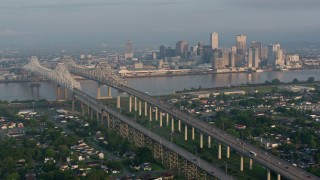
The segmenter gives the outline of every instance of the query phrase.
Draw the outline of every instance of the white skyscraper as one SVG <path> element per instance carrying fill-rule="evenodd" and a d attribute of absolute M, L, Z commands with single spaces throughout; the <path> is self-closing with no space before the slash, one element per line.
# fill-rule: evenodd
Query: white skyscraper
<path fill-rule="evenodd" d="M 210 35 L 210 44 L 213 50 L 214 49 L 218 49 L 218 33 L 216 32 L 212 32 Z"/>

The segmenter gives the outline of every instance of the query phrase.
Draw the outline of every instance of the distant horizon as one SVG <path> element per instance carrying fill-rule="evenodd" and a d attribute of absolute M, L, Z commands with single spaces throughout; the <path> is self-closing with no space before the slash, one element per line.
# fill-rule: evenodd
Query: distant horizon
<path fill-rule="evenodd" d="M 235 43 L 235 35 L 240 34 L 246 34 L 248 38 L 248 43 L 253 40 L 267 44 L 277 42 L 283 44 L 307 42 L 311 44 L 320 42 L 320 37 L 319 33 L 320 23 L 318 19 L 320 15 L 320 0 L 314 0 L 270 0 L 266 1 L 256 0 L 202 0 L 198 1 L 190 0 L 138 0 L 134 1 L 124 0 L 111 0 L 107 2 L 103 0 L 93 0 L 89 2 L 85 0 L 52 1 L 32 0 L 27 1 L 21 0 L 14 1 L 10 0 L 3 0 L 0 6 L 0 47 L 60 47 L 64 48 L 100 44 L 105 44 L 115 46 L 125 45 L 127 39 L 133 40 L 133 47 L 151 46 L 156 47 L 163 44 L 173 46 L 179 40 L 187 40 L 190 45 L 195 45 L 199 40 L 209 44 L 209 36 L 211 32 L 218 32 L 220 47 L 227 47 Z"/>

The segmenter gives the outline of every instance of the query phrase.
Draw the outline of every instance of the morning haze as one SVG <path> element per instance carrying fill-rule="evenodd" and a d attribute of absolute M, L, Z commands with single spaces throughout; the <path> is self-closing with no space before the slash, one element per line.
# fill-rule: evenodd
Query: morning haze
<path fill-rule="evenodd" d="M 320 0 L 283 0 L 279 1 L 273 0 L 264 1 L 260 0 L 186 0 L 138 0 L 134 1 L 128 0 L 113 0 L 109 1 L 97 0 L 86 1 L 82 0 L 53 1 L 33 0 L 28 1 L 20 0 L 3 0 L 0 7 L 0 43 L 1 47 L 20 45 L 27 45 L 31 46 L 44 45 L 53 46 L 62 45 L 67 46 L 97 44 L 103 43 L 120 47 L 126 39 L 132 39 L 136 46 L 152 46 L 156 47 L 160 44 L 173 44 L 180 39 L 186 39 L 191 43 L 195 43 L 200 40 L 206 40 L 209 32 L 214 31 L 219 32 L 222 47 L 234 43 L 234 35 L 244 33 L 252 40 L 268 42 L 280 41 L 284 43 L 297 43 L 306 42 L 317 43 L 319 36 L 317 31 L 320 27 L 319 16 Z"/>

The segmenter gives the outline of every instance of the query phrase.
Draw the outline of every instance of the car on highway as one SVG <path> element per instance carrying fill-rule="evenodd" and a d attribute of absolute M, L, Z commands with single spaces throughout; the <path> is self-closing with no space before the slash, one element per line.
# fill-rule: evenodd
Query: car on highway
<path fill-rule="evenodd" d="M 250 150 L 249 155 L 253 156 L 257 156 L 257 153 L 256 153 L 252 151 L 251 152 Z"/>

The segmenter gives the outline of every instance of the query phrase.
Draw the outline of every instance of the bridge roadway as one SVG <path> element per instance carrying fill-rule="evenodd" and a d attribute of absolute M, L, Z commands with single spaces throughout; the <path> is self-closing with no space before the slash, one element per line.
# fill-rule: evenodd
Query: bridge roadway
<path fill-rule="evenodd" d="M 211 126 L 204 122 L 192 117 L 186 113 L 179 110 L 169 103 L 163 102 L 147 94 L 129 87 L 115 83 L 110 82 L 106 80 L 96 77 L 92 75 L 70 69 L 70 72 L 87 78 L 98 82 L 104 84 L 108 85 L 114 88 L 127 93 L 149 103 L 151 105 L 163 111 L 168 113 L 172 116 L 180 120 L 186 124 L 197 129 L 202 133 L 212 137 L 240 153 L 248 157 L 279 174 L 289 179 L 307 179 L 320 180 L 320 178 L 302 169 L 295 166 L 280 158 L 268 153 L 260 148 L 253 145 L 245 141 L 239 139 L 226 133 L 226 132 Z M 255 152 L 258 155 L 252 156 L 248 153 L 251 151 Z"/>
<path fill-rule="evenodd" d="M 148 130 L 139 124 L 130 119 L 116 111 L 104 105 L 103 104 L 87 94 L 78 89 L 74 89 L 74 94 L 75 98 L 82 101 L 90 106 L 97 111 L 100 112 L 104 111 L 109 113 L 116 118 L 124 122 L 153 140 L 158 143 L 172 151 L 176 153 L 180 156 L 207 172 L 209 174 L 220 179 L 227 179 L 225 180 L 231 179 L 235 179 L 235 178 L 231 176 L 224 173 L 223 171 L 204 160 L 200 158 L 193 155 L 193 154 L 186 150 L 171 142 Z"/>

